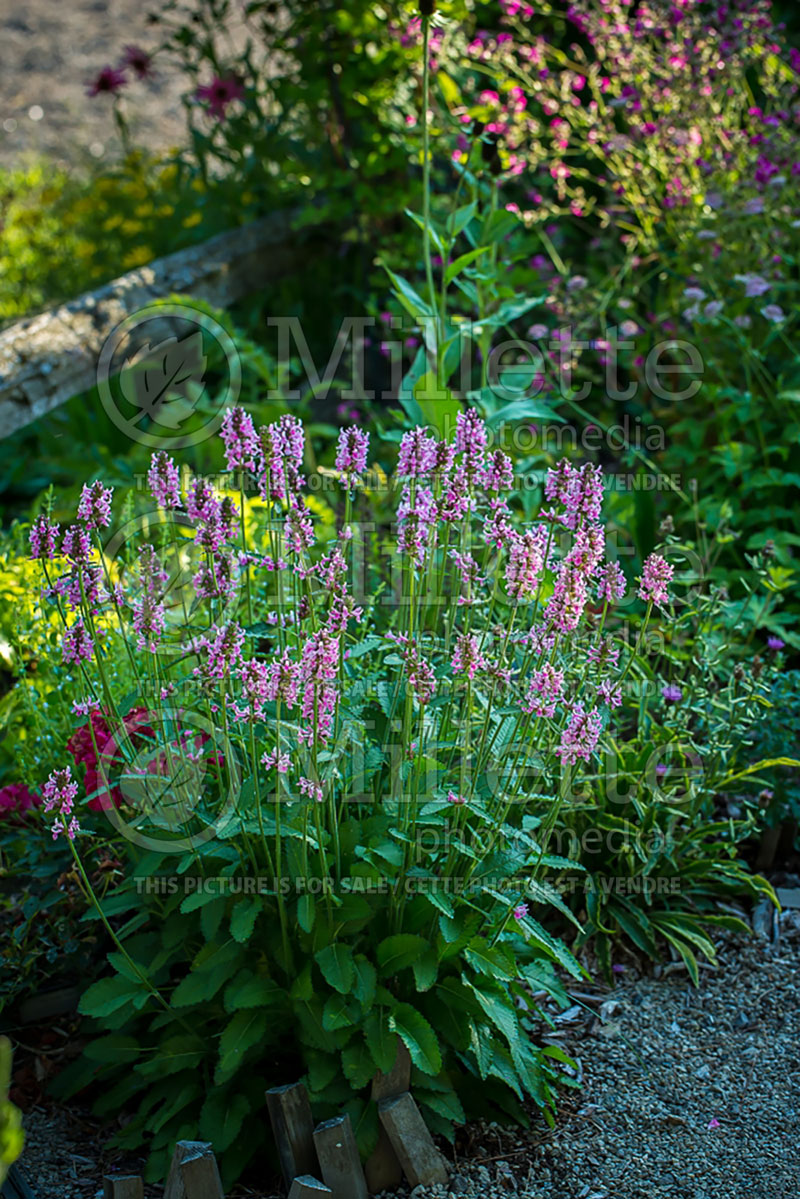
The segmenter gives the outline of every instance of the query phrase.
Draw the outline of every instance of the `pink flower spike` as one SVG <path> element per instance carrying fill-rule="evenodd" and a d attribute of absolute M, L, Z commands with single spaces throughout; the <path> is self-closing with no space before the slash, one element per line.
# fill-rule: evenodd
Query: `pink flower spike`
<path fill-rule="evenodd" d="M 352 488 L 366 468 L 369 443 L 369 434 L 356 427 L 340 428 L 335 465 L 336 469 L 341 472 L 343 485 L 347 488 Z"/>
<path fill-rule="evenodd" d="M 513 909 L 513 915 L 516 921 L 521 921 L 528 915 L 529 911 L 528 904 L 522 902 Z"/>
<path fill-rule="evenodd" d="M 712 1117 L 707 1126 L 709 1130 L 719 1128 L 721 1123 L 715 1118 L 717 1117 Z"/>
<path fill-rule="evenodd" d="M 104 487 L 100 481 L 96 481 L 90 485 L 84 483 L 77 511 L 77 518 L 85 523 L 88 528 L 95 528 L 108 527 L 111 522 L 111 504 L 113 489 Z"/>
<path fill-rule="evenodd" d="M 157 451 L 152 455 L 150 467 L 148 471 L 148 485 L 154 499 L 159 506 L 165 509 L 179 508 L 181 502 L 180 487 L 180 473 L 174 461 L 163 451 Z"/>
<path fill-rule="evenodd" d="M 29 537 L 31 549 L 31 558 L 36 559 L 53 559 L 56 555 L 56 550 L 59 533 L 59 525 L 52 523 L 45 515 L 39 515 L 31 526 Z"/>
<path fill-rule="evenodd" d="M 651 554 L 644 562 L 638 593 L 639 598 L 646 602 L 661 606 L 669 600 L 668 584 L 673 580 L 674 568 L 660 554 Z"/>

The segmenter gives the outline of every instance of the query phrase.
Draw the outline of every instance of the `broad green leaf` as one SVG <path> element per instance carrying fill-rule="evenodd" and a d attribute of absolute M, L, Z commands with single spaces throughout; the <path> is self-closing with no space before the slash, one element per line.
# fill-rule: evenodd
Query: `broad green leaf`
<path fill-rule="evenodd" d="M 242 971 L 227 987 L 224 994 L 224 1005 L 228 1012 L 274 1004 L 282 999 L 284 992 L 272 979 L 262 976 L 255 976 L 249 971 Z"/>
<path fill-rule="evenodd" d="M 250 1102 L 242 1092 L 235 1090 L 216 1089 L 211 1091 L 203 1106 L 199 1119 L 198 1132 L 201 1138 L 213 1142 L 216 1153 L 223 1153 L 233 1145 L 241 1130 L 244 1119 L 251 1109 Z"/>
<path fill-rule="evenodd" d="M 384 1009 L 376 1008 L 371 1011 L 364 1022 L 364 1037 L 373 1059 L 378 1069 L 385 1073 L 391 1071 L 397 1055 L 397 1035 L 391 1027 L 388 1014 Z"/>
<path fill-rule="evenodd" d="M 512 954 L 503 951 L 503 946 L 491 947 L 483 937 L 475 937 L 464 951 L 464 958 L 475 970 L 491 978 L 511 981 L 518 976 Z"/>
<path fill-rule="evenodd" d="M 145 1052 L 137 1038 L 115 1033 L 110 1035 L 97 1038 L 89 1043 L 83 1050 L 83 1054 L 90 1060 L 103 1063 L 127 1061 L 135 1062 L 137 1058 L 145 1056 Z"/>
<path fill-rule="evenodd" d="M 83 994 L 79 1002 L 79 1010 L 82 1014 L 98 1018 L 108 1016 L 122 1008 L 142 993 L 142 984 L 134 984 L 128 979 L 116 975 L 110 978 L 102 979 L 92 984 Z"/>
<path fill-rule="evenodd" d="M 377 954 L 380 976 L 385 977 L 391 977 L 399 971 L 410 966 L 423 954 L 428 950 L 429 944 L 423 937 L 413 934 L 396 934 L 385 939 L 378 945 Z"/>
<path fill-rule="evenodd" d="M 354 960 L 356 976 L 353 992 L 361 1004 L 364 1011 L 368 1011 L 375 1001 L 377 977 L 376 968 L 362 955 L 358 955 Z"/>
<path fill-rule="evenodd" d="M 433 1076 L 438 1075 L 442 1067 L 442 1059 L 436 1035 L 428 1022 L 421 1014 L 408 1004 L 399 1004 L 390 1016 L 390 1025 L 403 1041 L 408 1050 L 414 1065 L 425 1073 Z"/>
<path fill-rule="evenodd" d="M 422 316 L 430 317 L 434 314 L 429 304 L 425 302 L 408 281 L 397 275 L 387 267 L 385 268 L 394 286 L 396 296 L 402 305 L 411 316 L 418 319 Z"/>
<path fill-rule="evenodd" d="M 305 933 L 311 933 L 314 925 L 316 907 L 314 897 L 309 894 L 303 894 L 298 901 L 298 922 Z"/>
<path fill-rule="evenodd" d="M 135 1067 L 138 1073 L 156 1080 L 181 1071 L 196 1069 L 209 1053 L 209 1044 L 198 1035 L 180 1033 L 163 1040 L 150 1057 L 145 1053 L 145 1060 Z"/>
<path fill-rule="evenodd" d="M 218 1086 L 231 1077 L 241 1066 L 248 1051 L 265 1040 L 268 1022 L 268 1014 L 262 1009 L 238 1011 L 224 1030 L 220 1039 L 219 1061 L 215 1075 L 215 1081 Z"/>
<path fill-rule="evenodd" d="M 376 1071 L 376 1066 L 367 1044 L 360 1041 L 355 1040 L 342 1051 L 341 1057 L 343 1073 L 355 1090 L 360 1090 L 368 1084 Z"/>
<path fill-rule="evenodd" d="M 465 977 L 464 981 L 470 986 L 489 1020 L 505 1037 L 513 1051 L 518 1045 L 520 1032 L 518 1019 L 511 1000 L 501 993 L 477 985 L 471 982 Z"/>
<path fill-rule="evenodd" d="M 235 941 L 241 944 L 247 942 L 253 933 L 256 920 L 262 908 L 261 900 L 254 895 L 238 901 L 235 905 L 231 916 L 230 927 L 231 934 Z"/>
<path fill-rule="evenodd" d="M 446 283 L 448 284 L 461 273 L 462 270 L 488 251 L 489 247 L 479 247 L 462 254 L 446 267 L 444 278 Z"/>
<path fill-rule="evenodd" d="M 322 1017 L 322 1025 L 326 1031 L 331 1032 L 354 1025 L 358 1017 L 358 1005 L 354 1000 L 340 994 L 336 993 L 329 997 L 324 1007 Z"/>
<path fill-rule="evenodd" d="M 412 964 L 418 991 L 423 992 L 428 991 L 435 983 L 438 973 L 438 958 L 435 949 L 431 946 L 419 957 Z"/>
<path fill-rule="evenodd" d="M 337 991 L 343 995 L 348 994 L 353 988 L 355 980 L 355 969 L 351 947 L 340 942 L 327 947 L 316 954 L 315 959 L 326 981 Z"/>

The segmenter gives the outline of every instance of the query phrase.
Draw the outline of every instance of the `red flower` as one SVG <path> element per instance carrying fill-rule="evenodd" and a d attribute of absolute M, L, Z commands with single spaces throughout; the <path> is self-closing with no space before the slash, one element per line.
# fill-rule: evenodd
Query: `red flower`
<path fill-rule="evenodd" d="M 234 74 L 226 77 L 215 76 L 210 84 L 198 86 L 195 94 L 198 101 L 207 102 L 209 111 L 218 120 L 224 119 L 227 107 L 231 102 L 242 99 L 245 94 L 244 86 Z"/>
<path fill-rule="evenodd" d="M 41 797 L 31 791 L 22 784 L 13 783 L 0 788 L 0 815 L 23 814 L 31 809 L 41 805 Z"/>
<path fill-rule="evenodd" d="M 139 80 L 152 76 L 152 56 L 140 47 L 133 45 L 129 45 L 124 48 L 124 52 L 120 65 L 120 69 L 130 68 Z"/>
<path fill-rule="evenodd" d="M 90 97 L 94 97 L 102 93 L 107 94 L 114 94 L 126 84 L 126 77 L 124 71 L 111 66 L 104 66 L 92 82 L 87 85 L 87 93 Z"/>
<path fill-rule="evenodd" d="M 118 786 L 108 789 L 108 782 L 113 774 L 119 774 L 124 765 L 120 750 L 119 735 L 111 730 L 105 716 L 95 709 L 90 715 L 89 721 L 74 732 L 68 741 L 66 748 L 73 755 L 76 765 L 85 764 L 84 788 L 86 795 L 92 796 L 87 805 L 90 810 L 107 810 L 113 805 L 119 807 L 123 801 L 123 794 Z M 145 707 L 136 707 L 123 720 L 127 736 L 134 737 L 154 738 L 154 732 L 149 723 L 151 717 Z"/>

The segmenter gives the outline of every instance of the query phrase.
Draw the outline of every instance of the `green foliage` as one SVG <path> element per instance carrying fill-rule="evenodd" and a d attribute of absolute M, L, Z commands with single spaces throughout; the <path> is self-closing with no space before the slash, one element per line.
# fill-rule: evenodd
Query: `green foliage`
<path fill-rule="evenodd" d="M 525 1095 L 551 1109 L 557 1083 L 564 1080 L 561 1064 L 531 1042 L 526 1030 L 535 1014 L 527 986 L 562 996 L 552 965 L 568 952 L 553 939 L 532 933 L 519 951 L 519 937 L 502 931 L 506 903 L 444 903 L 453 913 L 448 917 L 423 893 L 411 896 L 403 910 L 404 933 L 392 933 L 392 895 L 401 878 L 399 867 L 383 872 L 368 863 L 385 860 L 397 843 L 391 816 L 349 819 L 340 829 L 342 841 L 353 846 L 353 856 L 341 862 L 349 889 L 324 895 L 290 894 L 285 905 L 292 936 L 288 955 L 270 895 L 233 895 L 231 859 L 216 844 L 197 854 L 178 859 L 149 855 L 135 873 L 150 884 L 167 867 L 163 894 L 149 894 L 132 879 L 114 893 L 111 911 L 118 912 L 121 898 L 148 918 L 145 930 L 119 936 L 125 953 L 112 955 L 117 973 L 92 985 L 83 995 L 80 1010 L 106 1033 L 88 1046 L 85 1063 L 66 1071 L 57 1084 L 60 1094 L 93 1080 L 109 1093 L 97 1109 L 125 1106 L 137 1113 L 116 1140 L 125 1148 L 151 1145 L 148 1178 L 162 1176 L 175 1138 L 187 1127 L 213 1139 L 229 1181 L 263 1145 L 263 1089 L 282 1080 L 304 1076 L 316 1118 L 331 1116 L 348 1102 L 362 1155 L 374 1149 L 378 1123 L 368 1088 L 375 1071 L 391 1069 L 399 1037 L 410 1053 L 415 1072 L 414 1091 L 431 1125 L 448 1136 L 467 1111 L 488 1111 L 490 1101 L 514 1117 Z M 494 948 L 479 930 L 497 928 Z"/>
<path fill-rule="evenodd" d="M 0 1037 L 0 1186 L 5 1179 L 9 1168 L 20 1155 L 24 1142 L 21 1112 L 7 1099 L 11 1077 L 11 1063 L 12 1055 L 10 1042 L 4 1037 Z"/>
<path fill-rule="evenodd" d="M 0 324 L 96 287 L 157 258 L 212 235 L 226 225 L 203 224 L 195 208 L 199 190 L 183 182 L 175 165 L 132 150 L 119 165 L 94 171 L 86 177 L 80 170 L 71 174 L 44 164 L 0 173 Z"/>
<path fill-rule="evenodd" d="M 768 738 L 770 692 L 781 691 L 781 679 L 757 657 L 738 661 L 752 626 L 742 620 L 742 606 L 730 602 L 713 586 L 692 588 L 675 621 L 661 625 L 658 652 L 645 671 L 634 665 L 627 702 L 628 723 L 586 800 L 564 812 L 563 826 L 554 834 L 556 851 L 581 863 L 587 874 L 574 891 L 573 906 L 585 922 L 579 943 L 590 942 L 600 968 L 610 979 L 614 960 L 625 946 L 657 960 L 666 948 L 678 952 L 696 985 L 698 980 L 697 954 L 716 960 L 710 934 L 717 926 L 747 931 L 741 919 L 719 912 L 718 903 L 728 897 L 776 897 L 766 880 L 751 872 L 741 853 L 761 821 L 757 804 L 735 798 L 741 779 L 770 772 L 779 788 L 797 774 L 797 760 L 786 756 L 787 745 Z M 661 686 L 678 686 L 678 702 L 664 697 Z M 776 766 L 788 767 L 792 773 L 772 775 Z"/>

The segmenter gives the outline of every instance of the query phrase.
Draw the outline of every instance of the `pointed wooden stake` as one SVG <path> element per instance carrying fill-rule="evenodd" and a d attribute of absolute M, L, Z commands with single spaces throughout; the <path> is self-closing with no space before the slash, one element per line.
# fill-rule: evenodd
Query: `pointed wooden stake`
<path fill-rule="evenodd" d="M 327 1196 L 332 1196 L 331 1189 L 311 1176 L 305 1175 L 294 1179 L 290 1188 L 288 1199 L 323 1199 Z"/>
<path fill-rule="evenodd" d="M 215 1156 L 211 1153 L 206 1155 L 186 1158 L 180 1165 L 180 1172 L 185 1192 L 186 1199 L 224 1199 L 224 1194 Z"/>
<path fill-rule="evenodd" d="M 405 1045 L 398 1036 L 396 1057 L 392 1069 L 388 1073 L 378 1072 L 372 1079 L 371 1097 L 376 1103 L 409 1092 L 411 1073 L 411 1058 Z"/>
<path fill-rule="evenodd" d="M 410 1094 L 406 1093 L 397 1097 L 385 1100 L 379 1104 L 379 1116 L 408 1181 L 412 1187 L 437 1183 L 447 1184 L 448 1174 L 444 1159 L 434 1145 L 431 1135 L 417 1106 Z"/>
<path fill-rule="evenodd" d="M 331 1191 L 334 1199 L 368 1199 L 367 1187 L 349 1115 L 345 1115 L 321 1123 L 314 1131 L 314 1139 L 323 1179 Z"/>
<path fill-rule="evenodd" d="M 364 1170 L 369 1191 L 374 1194 L 394 1189 L 403 1181 L 403 1170 L 386 1132 L 381 1124 L 379 1130 L 378 1143 L 366 1163 Z M 398 1036 L 395 1063 L 389 1073 L 377 1072 L 372 1081 L 371 1096 L 376 1103 L 409 1091 L 411 1074 L 411 1058 L 405 1045 Z"/>
<path fill-rule="evenodd" d="M 374 1195 L 382 1192 L 395 1190 L 403 1180 L 403 1169 L 390 1141 L 385 1128 L 381 1125 L 379 1129 L 377 1145 L 364 1166 L 364 1172 L 369 1192 Z"/>
<path fill-rule="evenodd" d="M 164 1192 L 164 1199 L 225 1199 L 215 1157 L 210 1142 L 195 1142 L 183 1141 L 177 1143 Z"/>
<path fill-rule="evenodd" d="M 141 1177 L 132 1175 L 113 1175 L 103 1177 L 103 1199 L 143 1199 L 143 1181 Z"/>
<path fill-rule="evenodd" d="M 296 1177 L 307 1175 L 313 1177 L 319 1175 L 319 1164 L 313 1136 L 313 1121 L 308 1093 L 304 1085 L 299 1083 L 273 1088 L 266 1092 L 266 1102 L 285 1183 L 289 1186 Z"/>

